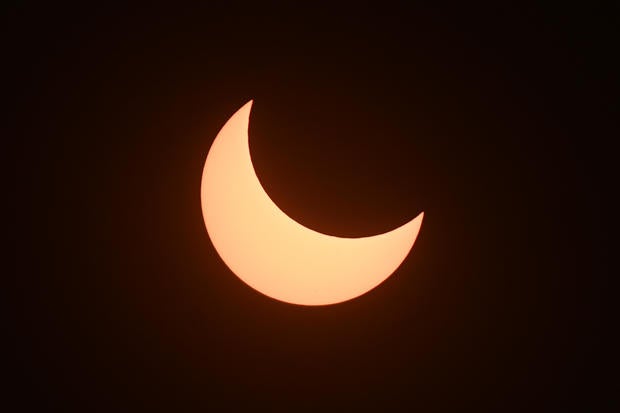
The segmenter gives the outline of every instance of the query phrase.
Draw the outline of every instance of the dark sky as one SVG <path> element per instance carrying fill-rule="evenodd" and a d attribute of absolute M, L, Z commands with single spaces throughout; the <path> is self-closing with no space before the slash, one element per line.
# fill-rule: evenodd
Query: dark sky
<path fill-rule="evenodd" d="M 493 8 L 376 8 L 271 9 L 266 7 L 130 8 L 13 5 L 4 13 L 5 64 L 9 70 L 8 153 L 15 166 L 14 204 L 15 288 L 10 290 L 9 356 L 16 368 L 11 380 L 21 407 L 66 411 L 222 411 L 416 411 L 550 411 L 570 407 L 585 411 L 609 411 L 618 393 L 618 378 L 611 379 L 609 300 L 609 196 L 618 187 L 613 177 L 611 140 L 618 136 L 613 124 L 613 40 L 618 28 L 617 10 L 587 6 L 541 9 L 520 4 Z M 217 256 L 203 226 L 199 194 L 202 167 L 211 142 L 230 115 L 250 99 L 255 99 L 249 131 L 251 151 L 258 176 L 273 200 L 290 216 L 309 227 L 328 234 L 356 237 L 387 231 L 425 211 L 425 222 L 412 252 L 394 275 L 370 293 L 340 305 L 312 308 L 281 303 L 257 293 L 235 277 Z"/>

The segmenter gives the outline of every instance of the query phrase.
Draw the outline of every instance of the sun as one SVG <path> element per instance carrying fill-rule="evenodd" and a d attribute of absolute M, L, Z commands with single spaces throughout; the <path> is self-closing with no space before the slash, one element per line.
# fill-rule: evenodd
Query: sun
<path fill-rule="evenodd" d="M 382 234 L 359 238 L 342 238 L 321 233 L 305 227 L 288 216 L 271 200 L 261 185 L 253 167 L 249 148 L 248 127 L 252 100 L 237 111 L 223 127 L 212 144 L 204 166 L 201 187 L 201 198 L 204 221 L 211 241 L 225 264 L 245 283 L 267 296 L 290 303 L 305 305 L 323 305 L 339 303 L 359 296 L 374 288 L 390 276 L 408 255 L 418 235 L 423 218 L 423 213 L 400 227 Z"/>

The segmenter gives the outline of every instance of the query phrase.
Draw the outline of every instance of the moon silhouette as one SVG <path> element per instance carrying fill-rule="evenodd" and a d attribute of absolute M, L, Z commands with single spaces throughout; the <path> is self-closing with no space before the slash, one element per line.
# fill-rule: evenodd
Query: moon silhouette
<path fill-rule="evenodd" d="M 201 200 L 203 216 L 208 234 L 216 250 L 226 265 L 246 284 L 265 295 L 281 301 L 302 305 L 325 305 L 338 303 L 360 296 L 380 284 L 396 270 L 411 250 L 419 232 L 423 218 L 423 213 L 405 224 L 389 232 L 361 238 L 346 238 L 327 235 L 305 227 L 288 216 L 273 202 L 263 188 L 256 174 L 251 160 L 248 137 L 249 117 L 253 100 L 249 101 L 234 114 L 223 127 L 212 144 L 204 166 L 201 185 Z"/>

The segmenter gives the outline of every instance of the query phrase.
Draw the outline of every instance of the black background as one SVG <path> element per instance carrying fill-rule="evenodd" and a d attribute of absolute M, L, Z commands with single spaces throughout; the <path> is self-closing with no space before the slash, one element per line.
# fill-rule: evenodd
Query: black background
<path fill-rule="evenodd" d="M 612 190 L 612 120 L 613 41 L 618 23 L 616 11 L 592 6 L 546 10 L 521 4 L 490 8 L 342 7 L 309 8 L 221 7 L 71 8 L 12 5 L 4 15 L 10 106 L 8 126 L 15 169 L 16 278 L 9 337 L 19 406 L 72 411 L 204 410 L 263 411 L 439 411 L 543 411 L 568 407 L 583 411 L 611 410 L 618 379 L 610 379 L 611 361 L 605 350 L 610 326 L 606 325 L 609 245 L 607 199 Z M 341 236 L 363 236 L 390 230 L 425 211 L 423 227 L 411 254 L 391 278 L 360 298 L 335 306 L 307 307 L 284 304 L 257 293 L 235 277 L 217 256 L 205 231 L 200 208 L 200 178 L 206 154 L 219 129 L 235 111 L 254 98 L 250 129 L 251 151 L 258 176 L 273 200 L 291 217 L 318 231 Z"/>

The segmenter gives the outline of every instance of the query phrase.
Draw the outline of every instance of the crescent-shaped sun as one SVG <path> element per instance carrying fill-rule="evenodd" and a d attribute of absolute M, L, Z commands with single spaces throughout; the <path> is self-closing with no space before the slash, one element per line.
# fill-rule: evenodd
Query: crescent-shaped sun
<path fill-rule="evenodd" d="M 201 185 L 201 199 L 203 216 L 208 234 L 216 250 L 226 265 L 243 281 L 256 290 L 277 300 L 300 305 L 323 305 L 339 303 L 364 294 L 384 281 L 399 267 L 410 251 L 418 235 L 423 218 L 423 213 L 400 227 L 382 234 L 359 238 L 345 238 L 326 235 L 305 227 L 288 216 L 270 199 L 260 183 L 253 166 L 249 150 L 248 129 L 252 100 L 238 110 L 223 127 L 212 144 L 204 166 Z"/>

